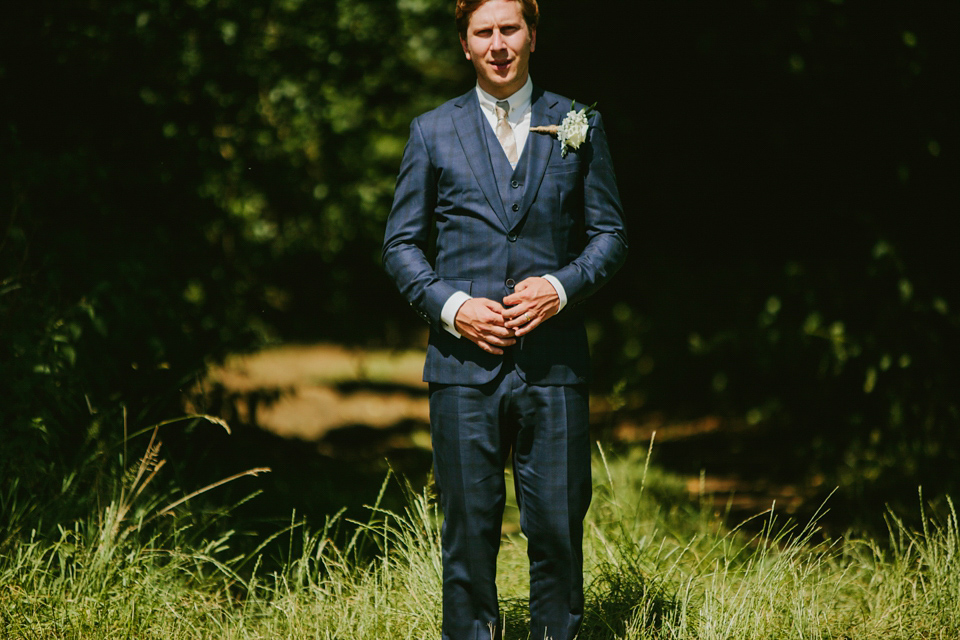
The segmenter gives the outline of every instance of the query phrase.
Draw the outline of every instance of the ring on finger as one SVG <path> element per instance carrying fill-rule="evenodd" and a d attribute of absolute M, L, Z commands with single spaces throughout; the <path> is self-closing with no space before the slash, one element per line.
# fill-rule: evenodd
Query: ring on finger
<path fill-rule="evenodd" d="M 524 313 L 524 317 L 525 321 L 529 322 L 531 318 L 530 317 L 529 313 Z"/>

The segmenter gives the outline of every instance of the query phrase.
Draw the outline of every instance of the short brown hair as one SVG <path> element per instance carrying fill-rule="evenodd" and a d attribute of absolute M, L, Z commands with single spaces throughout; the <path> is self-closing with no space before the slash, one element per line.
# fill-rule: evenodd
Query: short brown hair
<path fill-rule="evenodd" d="M 489 0 L 456 0 L 455 21 L 461 38 L 465 38 L 467 33 L 470 16 L 483 4 Z M 521 12 L 529 30 L 532 32 L 536 30 L 539 20 L 539 10 L 537 0 L 514 0 L 520 4 Z"/>

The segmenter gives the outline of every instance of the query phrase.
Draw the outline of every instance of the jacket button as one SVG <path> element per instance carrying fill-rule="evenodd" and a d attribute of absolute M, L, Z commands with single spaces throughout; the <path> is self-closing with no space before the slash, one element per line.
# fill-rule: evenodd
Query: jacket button
<path fill-rule="evenodd" d="M 512 180 L 511 183 L 512 188 L 519 188 L 520 184 L 517 180 Z"/>
<path fill-rule="evenodd" d="M 509 242 L 516 242 L 518 238 L 518 235 L 514 233 L 509 233 L 511 234 L 508 234 L 507 238 Z"/>
<path fill-rule="evenodd" d="M 512 279 L 507 279 L 505 282 L 506 287 L 512 289 L 515 285 L 515 281 Z"/>
<path fill-rule="evenodd" d="M 519 211 L 519 204 L 516 203 L 512 205 L 512 210 L 515 212 Z"/>

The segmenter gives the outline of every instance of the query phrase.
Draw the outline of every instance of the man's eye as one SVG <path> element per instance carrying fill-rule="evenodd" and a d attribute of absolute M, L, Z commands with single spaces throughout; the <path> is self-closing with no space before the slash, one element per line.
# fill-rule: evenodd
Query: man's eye
<path fill-rule="evenodd" d="M 484 29 L 482 30 L 476 31 L 475 34 L 476 35 L 480 37 L 488 37 L 492 34 L 492 30 L 488 29 Z"/>

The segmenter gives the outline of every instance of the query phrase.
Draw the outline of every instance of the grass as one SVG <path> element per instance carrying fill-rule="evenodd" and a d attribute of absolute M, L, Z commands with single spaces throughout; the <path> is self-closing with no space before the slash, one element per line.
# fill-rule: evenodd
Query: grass
<path fill-rule="evenodd" d="M 385 510 L 375 495 L 365 522 L 349 522 L 341 512 L 316 529 L 295 518 L 266 539 L 252 541 L 226 513 L 215 520 L 190 510 L 190 501 L 177 503 L 153 482 L 162 464 L 159 448 L 151 442 L 142 458 L 119 475 L 111 499 L 84 519 L 62 523 L 47 535 L 23 527 L 26 518 L 4 514 L 0 551 L 0 638 L 316 638 L 330 640 L 439 637 L 440 566 L 439 515 L 426 493 L 407 488 L 408 504 L 401 513 Z M 888 514 L 889 539 L 825 538 L 814 522 L 803 524 L 781 519 L 774 508 L 734 527 L 713 516 L 713 508 L 692 505 L 680 481 L 649 465 L 649 451 L 638 450 L 609 460 L 598 447 L 594 462 L 595 493 L 586 524 L 587 605 L 580 640 L 817 638 L 832 639 L 955 638 L 960 636 L 960 537 L 956 512 L 949 500 L 945 515 L 924 514 L 922 530 L 911 531 L 893 514 Z M 506 640 L 526 640 L 526 563 L 524 539 L 519 532 L 504 536 L 499 571 Z"/>

